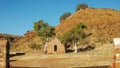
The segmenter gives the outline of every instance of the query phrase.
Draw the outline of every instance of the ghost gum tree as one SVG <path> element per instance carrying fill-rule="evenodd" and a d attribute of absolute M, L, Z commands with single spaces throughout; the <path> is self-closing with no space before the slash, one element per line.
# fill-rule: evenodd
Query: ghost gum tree
<path fill-rule="evenodd" d="M 55 36 L 55 28 L 54 27 L 49 25 L 48 23 L 43 21 L 44 20 L 39 20 L 41 21 L 35 22 L 33 27 L 35 32 L 36 32 L 36 34 L 42 38 L 45 43 L 44 48 L 44 53 L 46 53 L 46 47 L 48 43 L 48 40 L 53 36 Z"/>
<path fill-rule="evenodd" d="M 79 43 L 79 41 L 80 41 L 85 38 L 86 38 L 86 34 L 85 34 L 84 30 L 86 27 L 87 26 L 82 23 L 78 23 L 80 24 L 75 25 L 71 30 L 66 32 L 63 34 L 59 36 L 59 38 L 64 45 L 67 45 L 69 43 L 73 45 L 75 50 L 74 52 L 77 53 L 78 51 L 77 52 L 77 47 Z"/>

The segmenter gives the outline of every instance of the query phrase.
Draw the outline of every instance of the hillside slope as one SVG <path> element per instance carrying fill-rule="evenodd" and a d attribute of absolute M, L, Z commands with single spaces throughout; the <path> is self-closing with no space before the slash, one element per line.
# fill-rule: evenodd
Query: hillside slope
<path fill-rule="evenodd" d="M 0 40 L 9 40 L 11 45 L 11 46 L 15 43 L 22 38 L 24 37 L 15 35 L 4 34 L 0 34 Z"/>
<path fill-rule="evenodd" d="M 22 39 L 21 39 L 14 44 L 12 48 L 11 46 L 11 53 L 12 51 L 15 52 L 13 51 L 18 52 L 33 52 L 37 50 L 41 50 L 42 51 L 41 47 L 42 48 L 44 47 L 42 45 L 43 43 L 40 37 L 35 35 L 34 31 L 30 31 L 26 33 L 25 33 Z"/>
<path fill-rule="evenodd" d="M 95 42 L 99 41 L 97 42 L 101 41 L 105 43 L 106 42 L 112 42 L 112 38 L 116 37 L 120 37 L 120 30 L 119 32 L 120 28 L 120 11 L 106 8 L 85 8 L 87 9 L 82 9 L 76 12 L 66 19 L 61 22 L 60 23 L 60 24 L 56 26 L 56 31 L 57 35 L 60 35 L 69 30 L 72 28 L 73 28 L 73 26 L 81 22 L 83 22 L 87 27 L 85 31 L 85 32 L 89 34 L 89 33 L 93 34 L 89 37 L 89 40 L 91 40 Z"/>

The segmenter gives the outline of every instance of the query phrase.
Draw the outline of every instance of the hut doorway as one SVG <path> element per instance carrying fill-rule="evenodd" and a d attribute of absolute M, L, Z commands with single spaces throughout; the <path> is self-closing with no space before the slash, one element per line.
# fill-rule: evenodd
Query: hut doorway
<path fill-rule="evenodd" d="M 58 51 L 57 50 L 57 45 L 54 45 L 54 52 Z"/>

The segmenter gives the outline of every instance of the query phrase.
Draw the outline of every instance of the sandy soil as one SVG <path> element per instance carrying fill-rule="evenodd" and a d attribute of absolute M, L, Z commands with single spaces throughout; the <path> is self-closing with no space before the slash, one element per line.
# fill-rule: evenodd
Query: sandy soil
<path fill-rule="evenodd" d="M 24 55 L 20 56 L 16 56 L 11 58 L 11 60 L 10 64 L 14 67 L 39 67 L 43 68 L 41 67 L 45 68 L 43 67 L 52 68 L 68 68 L 81 67 L 85 67 L 90 66 L 88 67 L 93 66 L 110 66 L 112 63 L 112 57 L 110 56 L 104 57 L 106 56 L 100 56 L 84 55 L 79 54 L 81 53 L 77 54 L 72 53 L 70 54 L 49 54 L 45 55 L 45 54 L 32 53 L 30 54 L 31 53 Z"/>
<path fill-rule="evenodd" d="M 15 56 L 10 58 L 11 62 L 10 63 L 13 67 L 13 68 L 17 67 L 21 68 L 19 67 L 29 68 L 27 67 L 37 68 L 35 67 L 40 68 L 82 68 L 87 67 L 96 68 L 94 67 L 90 67 L 93 66 L 110 66 L 113 62 L 113 45 L 106 45 L 104 46 L 99 46 L 92 50 L 86 51 L 84 52 L 80 52 L 76 54 L 74 53 L 58 54 L 42 54 L 38 52 L 34 53 L 27 53 L 24 55 Z M 107 68 L 105 67 L 96 67 L 99 68 Z"/>

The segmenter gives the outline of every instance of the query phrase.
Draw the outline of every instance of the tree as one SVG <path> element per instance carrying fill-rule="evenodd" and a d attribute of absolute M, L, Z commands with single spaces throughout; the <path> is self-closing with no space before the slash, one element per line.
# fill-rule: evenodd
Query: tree
<path fill-rule="evenodd" d="M 35 33 L 36 31 L 36 34 L 44 39 L 47 39 L 45 40 L 44 53 L 46 52 L 46 47 L 48 43 L 49 38 L 53 36 L 55 36 L 55 28 L 54 27 L 49 25 L 48 23 L 43 21 L 44 20 L 40 20 L 40 21 L 34 23 L 34 28 L 33 26 Z"/>
<path fill-rule="evenodd" d="M 68 45 L 66 44 L 70 43 L 74 46 L 75 52 L 76 54 L 77 52 L 77 44 L 79 44 L 79 41 L 85 38 L 86 37 L 86 33 L 85 35 L 84 30 L 86 27 L 83 23 L 78 23 L 80 24 L 75 25 L 75 27 L 73 27 L 70 31 L 66 32 L 62 35 L 60 37 L 61 42 L 65 45 Z"/>
<path fill-rule="evenodd" d="M 77 10 L 88 8 L 88 5 L 84 3 L 80 3 L 82 4 L 78 4 L 76 8 L 76 11 L 79 11 Z"/>
<path fill-rule="evenodd" d="M 69 17 L 72 13 L 68 12 L 66 12 L 61 16 L 60 17 L 60 21 L 64 20 Z"/>

